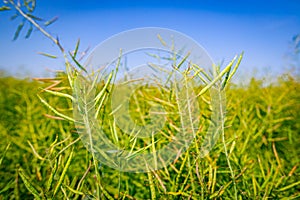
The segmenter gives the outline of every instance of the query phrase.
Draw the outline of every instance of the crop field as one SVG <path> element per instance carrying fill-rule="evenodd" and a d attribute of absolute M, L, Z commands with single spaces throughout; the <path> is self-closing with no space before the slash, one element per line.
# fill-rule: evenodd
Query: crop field
<path fill-rule="evenodd" d="M 50 80 L 44 79 L 32 80 L 26 79 L 22 80 L 2 75 L 0 81 L 0 132 L 1 136 L 0 147 L 0 199 L 154 199 L 232 199 L 236 198 L 241 199 L 298 199 L 300 195 L 300 139 L 300 113 L 300 86 L 299 79 L 290 75 L 283 75 L 273 84 L 265 86 L 263 81 L 253 78 L 247 86 L 240 87 L 230 83 L 226 89 L 226 101 L 227 107 L 225 125 L 225 141 L 220 137 L 208 155 L 199 159 L 197 155 L 197 145 L 202 144 L 201 135 L 206 129 L 208 117 L 204 117 L 200 123 L 202 128 L 197 133 L 197 138 L 188 149 L 169 165 L 159 170 L 146 173 L 138 173 L 120 172 L 104 165 L 93 159 L 93 155 L 87 150 L 81 141 L 74 124 L 53 112 L 50 107 L 66 115 L 70 114 L 71 102 L 62 97 L 43 92 L 42 88 L 49 88 L 55 80 L 59 83 L 49 90 L 71 93 L 66 74 L 58 73 L 56 77 Z M 209 108 L 202 103 L 202 116 L 209 115 Z M 101 122 L 110 125 L 112 120 L 108 117 Z M 146 144 L 140 143 L 135 148 L 140 148 Z M 46 99 L 49 106 L 45 105 L 41 100 Z M 227 157 L 224 150 L 224 141 L 227 148 Z"/>
<path fill-rule="evenodd" d="M 171 56 L 151 55 L 159 60 L 164 59 L 170 61 L 172 71 L 166 70 L 165 65 L 155 66 L 148 63 L 144 65 L 158 71 L 152 78 L 160 78 L 148 84 L 144 75 L 130 79 L 125 75 L 129 70 L 118 74 L 120 65 L 127 69 L 127 57 L 123 60 L 121 48 L 118 60 L 115 55 L 111 71 L 96 69 L 88 71 L 88 67 L 82 66 L 78 57 L 80 39 L 76 45 L 74 51 L 67 52 L 57 37 L 47 32 L 47 26 L 55 22 L 57 18 L 47 21 L 32 14 L 36 5 L 34 0 L 18 2 L 4 1 L 0 11 L 14 10 L 16 14 L 10 18 L 22 17 L 13 39 L 17 39 L 25 24 L 29 24 L 25 38 L 29 38 L 34 29 L 39 31 L 58 48 L 64 59 L 65 71 L 57 71 L 51 78 L 40 77 L 23 79 L 10 76 L 4 71 L 0 72 L 0 200 L 15 199 L 57 199 L 140 200 L 147 199 L 154 200 L 245 199 L 300 199 L 300 79 L 296 72 L 283 73 L 270 81 L 266 78 L 251 77 L 249 83 L 240 85 L 232 81 L 244 54 L 235 57 L 225 68 L 212 64 L 202 64 L 213 68 L 206 71 L 190 59 L 195 58 L 192 52 L 183 52 L 189 47 L 185 41 L 181 50 L 173 39 L 169 46 L 159 33 L 155 33 L 161 45 L 170 47 L 166 50 Z M 173 72 L 180 72 L 181 78 L 172 78 Z M 299 50 L 300 34 L 293 39 L 298 41 L 296 46 Z M 202 60 L 204 55 L 201 51 L 195 55 Z M 40 54 L 52 58 L 58 57 L 45 53 Z M 94 66 L 102 66 L 103 59 L 100 64 L 90 64 Z M 197 77 L 200 84 L 194 84 Z"/>

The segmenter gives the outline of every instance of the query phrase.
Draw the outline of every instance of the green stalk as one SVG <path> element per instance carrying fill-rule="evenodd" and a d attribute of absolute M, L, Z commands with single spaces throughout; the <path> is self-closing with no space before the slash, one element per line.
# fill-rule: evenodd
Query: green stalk
<path fill-rule="evenodd" d="M 60 188 L 61 185 L 65 177 L 67 171 L 71 163 L 73 156 L 73 150 L 72 148 L 70 155 L 69 153 L 68 159 L 62 173 L 56 186 L 53 194 L 53 196 L 54 198 Z"/>

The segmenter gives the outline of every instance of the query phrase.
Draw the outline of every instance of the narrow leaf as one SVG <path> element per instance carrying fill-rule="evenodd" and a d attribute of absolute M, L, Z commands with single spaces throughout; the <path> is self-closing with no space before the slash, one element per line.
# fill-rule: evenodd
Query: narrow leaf
<path fill-rule="evenodd" d="M 154 183 L 151 171 L 149 172 L 147 172 L 149 183 L 151 196 L 151 200 L 155 200 L 156 199 L 156 195 Z"/>
<path fill-rule="evenodd" d="M 56 59 L 57 57 L 57 56 L 46 53 L 42 52 L 38 52 L 38 54 L 51 58 Z"/>
<path fill-rule="evenodd" d="M 58 162 L 60 158 L 59 156 L 55 161 L 54 166 L 52 169 L 51 173 L 46 186 L 46 191 L 49 191 L 52 186 L 52 185 L 54 178 L 54 177 L 56 174 L 58 166 Z"/>
<path fill-rule="evenodd" d="M 75 49 L 73 54 L 74 58 L 76 58 L 78 51 L 80 43 L 80 39 L 77 40 L 79 41 L 77 41 Z"/>
<path fill-rule="evenodd" d="M 183 63 L 187 60 L 190 55 L 190 52 L 187 53 L 187 54 L 181 61 L 177 66 L 177 69 L 179 69 Z"/>
<path fill-rule="evenodd" d="M 50 105 L 43 99 L 38 95 L 37 95 L 41 102 L 52 111 L 59 116 L 69 121 L 74 122 L 76 121 L 74 119 L 63 114 L 59 112 L 54 108 Z"/>
<path fill-rule="evenodd" d="M 86 73 L 88 74 L 87 70 L 81 65 L 71 53 L 69 53 L 72 59 L 78 67 Z"/>
<path fill-rule="evenodd" d="M 221 90 L 222 89 L 223 90 L 227 84 L 229 80 L 229 77 L 231 69 L 230 67 L 228 71 L 226 74 L 225 78 L 223 82 Z"/>
<path fill-rule="evenodd" d="M 74 97 L 68 94 L 60 92 L 49 90 L 45 89 L 44 91 L 53 95 L 61 97 L 68 98 L 73 101 L 75 101 Z"/>
<path fill-rule="evenodd" d="M 0 6 L 0 11 L 2 11 L 11 10 L 11 8 L 7 6 L 2 6 L 1 8 Z"/>
<path fill-rule="evenodd" d="M 280 192 L 290 189 L 298 185 L 300 185 L 300 181 L 296 182 L 295 182 L 278 190 Z"/>
<path fill-rule="evenodd" d="M 28 139 L 27 142 L 33 151 L 34 155 L 39 159 L 41 160 L 45 160 L 45 158 L 44 158 L 38 154 L 34 147 L 30 142 Z"/>
<path fill-rule="evenodd" d="M 8 151 L 9 148 L 11 143 L 8 143 L 8 144 L 5 149 L 0 159 L 0 167 L 1 165 L 3 160 L 5 156 L 7 151 Z"/>
<path fill-rule="evenodd" d="M 73 156 L 73 148 L 71 152 L 72 153 L 70 153 L 67 161 L 62 173 L 56 186 L 54 191 L 53 196 L 54 197 L 58 191 L 63 181 L 67 171 L 71 163 Z"/>
<path fill-rule="evenodd" d="M 167 44 L 163 39 L 160 34 L 157 34 L 157 36 L 159 40 L 163 46 L 167 46 Z"/>
<path fill-rule="evenodd" d="M 24 173 L 22 168 L 19 169 L 19 174 L 26 187 L 36 199 L 41 199 L 40 195 L 38 191 L 34 185 L 32 185 L 34 184 L 30 182 L 29 179 Z"/>
<path fill-rule="evenodd" d="M 28 30 L 26 34 L 25 39 L 28 39 L 30 36 L 33 30 L 33 29 L 32 25 Z"/>
<path fill-rule="evenodd" d="M 243 57 L 244 52 L 242 52 L 239 57 L 237 62 L 233 69 L 228 78 L 228 80 L 231 80 L 232 77 L 235 73 L 240 64 Z"/>
<path fill-rule="evenodd" d="M 86 195 L 84 193 L 75 189 L 74 189 L 67 185 L 65 185 L 70 191 L 76 194 L 81 195 Z"/>
<path fill-rule="evenodd" d="M 45 22 L 44 25 L 47 26 L 51 25 L 53 23 L 58 20 L 58 17 L 56 16 L 50 20 Z"/>
<path fill-rule="evenodd" d="M 20 33 L 24 26 L 24 22 L 23 22 L 20 24 L 19 25 L 17 28 L 16 32 L 15 32 L 13 40 L 16 40 L 19 36 Z"/>
<path fill-rule="evenodd" d="M 234 57 L 234 58 L 223 71 L 218 74 L 212 81 L 213 82 L 211 82 L 202 89 L 198 95 L 199 96 L 203 95 L 206 91 L 207 93 L 207 90 L 211 88 L 215 83 L 223 77 L 223 75 L 229 71 L 234 63 L 236 59 L 236 57 Z M 229 75 L 229 81 L 231 77 Z M 238 65 L 234 66 L 237 68 Z M 232 73 L 234 73 L 233 71 Z"/>
<path fill-rule="evenodd" d="M 17 13 L 15 14 L 9 18 L 11 19 L 9 20 L 14 20 L 15 19 L 20 15 Z"/>
<path fill-rule="evenodd" d="M 43 19 L 39 17 L 35 16 L 31 14 L 26 14 L 27 16 L 35 20 L 39 21 L 43 21 Z"/>

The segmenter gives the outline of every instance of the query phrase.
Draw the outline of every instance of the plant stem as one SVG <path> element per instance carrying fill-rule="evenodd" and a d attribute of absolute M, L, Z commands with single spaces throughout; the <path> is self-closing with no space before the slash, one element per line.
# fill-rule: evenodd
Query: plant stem
<path fill-rule="evenodd" d="M 229 156 L 227 150 L 225 138 L 224 123 L 225 119 L 224 115 L 225 111 L 223 110 L 222 103 L 219 104 L 221 116 L 221 124 L 222 138 L 222 142 L 224 146 L 224 150 L 228 166 L 230 171 L 233 184 L 234 188 L 235 198 L 236 200 L 238 199 L 237 194 L 237 190 L 235 180 L 235 175 L 232 169 L 231 162 L 230 164 Z M 222 92 L 224 92 L 224 91 L 220 91 L 219 93 L 219 97 L 220 101 L 224 101 L 223 100 Z"/>

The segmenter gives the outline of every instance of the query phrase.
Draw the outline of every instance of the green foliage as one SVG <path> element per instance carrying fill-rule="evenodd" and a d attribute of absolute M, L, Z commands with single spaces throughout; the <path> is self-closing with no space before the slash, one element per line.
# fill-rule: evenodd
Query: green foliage
<path fill-rule="evenodd" d="M 40 88 L 46 87 L 50 90 L 68 94 L 70 90 L 66 74 L 59 74 L 53 80 L 39 79 L 39 81 L 21 80 L 9 77 L 1 77 L 0 82 L 0 118 L 1 139 L 0 144 L 1 155 L 0 176 L 0 199 L 32 199 L 35 195 L 35 199 L 80 199 L 86 197 L 90 198 L 109 199 L 208 199 L 234 199 L 234 190 L 222 143 L 220 141 L 206 158 L 197 159 L 196 143 L 193 144 L 187 152 L 176 159 L 172 164 L 163 169 L 147 173 L 121 173 L 102 165 L 95 160 L 82 144 L 73 124 L 66 121 L 59 117 L 40 102 L 36 96 L 37 92 L 54 108 L 67 115 L 72 111 L 65 109 L 71 106 L 71 100 L 45 92 L 40 92 Z M 226 141 L 230 162 L 235 175 L 238 197 L 243 199 L 284 198 L 294 199 L 299 198 L 300 182 L 299 157 L 300 151 L 299 128 L 300 115 L 298 111 L 300 106 L 299 81 L 287 74 L 278 79 L 276 84 L 264 86 L 262 81 L 253 78 L 249 85 L 243 88 L 231 84 L 227 89 L 227 108 L 225 128 Z M 96 164 L 96 168 L 92 167 L 92 162 Z M 56 81 L 57 85 L 49 88 Z"/>

